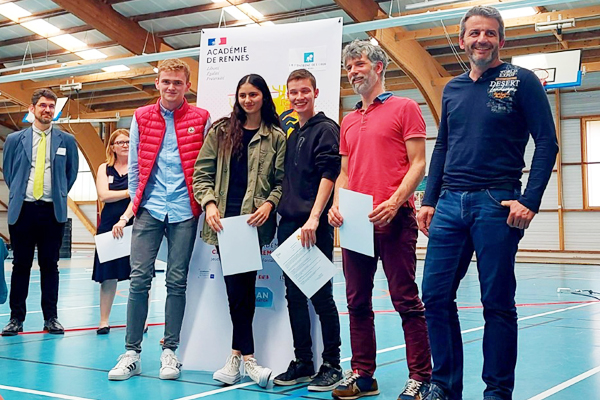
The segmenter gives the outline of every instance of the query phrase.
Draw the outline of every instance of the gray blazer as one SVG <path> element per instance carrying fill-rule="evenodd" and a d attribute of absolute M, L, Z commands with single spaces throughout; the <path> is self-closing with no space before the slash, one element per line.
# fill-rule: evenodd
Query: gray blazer
<path fill-rule="evenodd" d="M 4 179 L 9 189 L 8 222 L 9 226 L 15 224 L 19 217 L 23 202 L 26 196 L 27 185 L 30 174 L 32 161 L 32 148 L 33 128 L 29 128 L 9 134 L 4 145 L 3 156 L 3 169 Z M 67 196 L 77 177 L 79 160 L 77 145 L 74 136 L 53 127 L 51 131 L 51 173 L 52 197 L 55 216 L 58 222 L 66 222 L 67 216 Z"/>

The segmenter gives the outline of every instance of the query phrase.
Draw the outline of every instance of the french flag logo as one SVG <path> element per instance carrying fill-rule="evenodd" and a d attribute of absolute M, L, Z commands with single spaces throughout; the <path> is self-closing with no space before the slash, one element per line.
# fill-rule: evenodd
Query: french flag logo
<path fill-rule="evenodd" d="M 226 45 L 227 43 L 227 39 L 226 37 L 223 37 L 219 38 L 209 38 L 208 40 L 208 44 L 209 46 L 222 45 Z"/>

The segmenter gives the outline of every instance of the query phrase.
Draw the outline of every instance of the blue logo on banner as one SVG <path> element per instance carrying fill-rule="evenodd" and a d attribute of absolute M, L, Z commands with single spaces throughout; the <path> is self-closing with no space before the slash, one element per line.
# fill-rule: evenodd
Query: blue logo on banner
<path fill-rule="evenodd" d="M 214 279 L 215 275 L 214 274 L 210 274 L 210 279 Z"/>
<path fill-rule="evenodd" d="M 309 53 L 304 53 L 304 63 L 310 63 L 314 62 L 314 52 L 307 52 Z"/>
<path fill-rule="evenodd" d="M 263 287 L 255 287 L 255 307 L 271 308 L 273 304 L 273 292 L 269 288 Z"/>
<path fill-rule="evenodd" d="M 216 39 L 214 38 L 209 38 L 208 41 L 208 45 L 210 46 L 214 46 L 216 43 Z"/>

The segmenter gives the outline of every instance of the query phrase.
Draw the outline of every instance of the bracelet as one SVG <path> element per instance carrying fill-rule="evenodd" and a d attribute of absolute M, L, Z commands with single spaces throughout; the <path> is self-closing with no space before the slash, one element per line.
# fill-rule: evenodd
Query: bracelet
<path fill-rule="evenodd" d="M 128 218 L 124 215 L 122 215 L 119 219 L 119 220 L 123 220 L 127 223 L 126 224 L 128 223 L 130 219 Z"/>

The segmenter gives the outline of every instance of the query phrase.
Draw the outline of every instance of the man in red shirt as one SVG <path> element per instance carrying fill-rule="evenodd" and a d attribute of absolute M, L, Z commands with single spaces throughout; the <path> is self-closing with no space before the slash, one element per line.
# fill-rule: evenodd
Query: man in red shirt
<path fill-rule="evenodd" d="M 347 288 L 346 292 L 349 312 L 352 355 L 351 365 L 354 372 L 344 385 L 333 391 L 333 397 L 341 400 L 379 394 L 379 389 L 374 378 L 376 350 L 372 296 L 374 276 L 380 258 L 389 284 L 390 296 L 395 309 L 401 316 L 405 339 L 409 378 L 398 400 L 421 400 L 427 391 L 431 375 L 431 357 L 423 305 L 418 295 L 418 288 L 415 281 L 417 229 L 414 207 L 413 192 L 423 178 L 425 170 L 425 124 L 418 104 L 413 100 L 397 97 L 384 90 L 384 75 L 389 59 L 383 50 L 367 41 L 356 40 L 344 48 L 342 57 L 352 88 L 362 97 L 356 108 L 343 119 L 341 127 L 340 153 L 342 157 L 342 169 L 336 184 L 334 202 L 328 214 L 330 224 L 336 227 L 343 225 L 343 217 L 339 211 L 339 187 L 374 196 L 374 208 L 369 217 L 375 228 L 374 242 L 375 252 L 374 257 L 343 249 L 343 265 Z"/>

